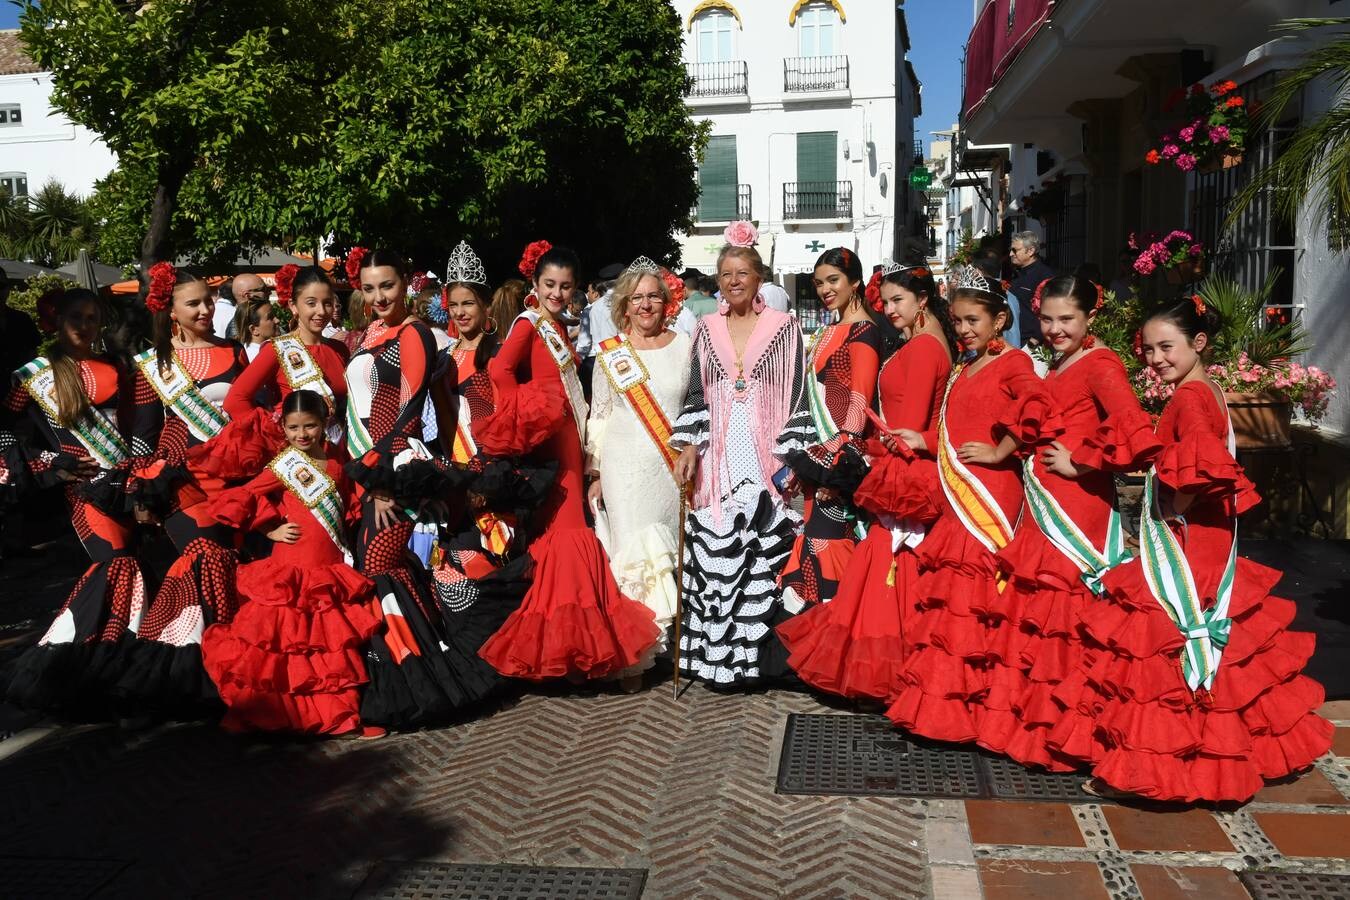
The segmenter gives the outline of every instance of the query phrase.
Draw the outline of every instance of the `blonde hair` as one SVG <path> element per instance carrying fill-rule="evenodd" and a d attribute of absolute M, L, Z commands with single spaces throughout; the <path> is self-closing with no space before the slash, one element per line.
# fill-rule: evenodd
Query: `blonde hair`
<path fill-rule="evenodd" d="M 764 264 L 758 250 L 753 247 L 743 247 L 730 244 L 725 244 L 720 251 L 717 259 L 715 276 L 720 277 L 721 264 L 729 257 L 736 257 L 744 259 L 752 263 L 755 267 L 757 274 L 763 279 Z"/>
<path fill-rule="evenodd" d="M 498 329 L 507 329 L 524 309 L 524 298 L 528 289 L 527 283 L 520 279 L 509 279 L 501 284 L 493 293 L 489 307 L 489 317 Z"/>
<path fill-rule="evenodd" d="M 671 298 L 669 289 L 663 278 L 650 272 L 625 270 L 615 283 L 611 300 L 611 317 L 617 329 L 623 333 L 628 325 L 628 310 L 632 297 L 643 278 L 649 276 L 656 279 L 664 304 L 669 304 Z"/>
<path fill-rule="evenodd" d="M 361 290 L 355 290 L 350 293 L 347 303 L 347 317 L 354 331 L 361 331 L 369 327 L 370 321 L 370 313 L 367 307 L 364 295 Z"/>

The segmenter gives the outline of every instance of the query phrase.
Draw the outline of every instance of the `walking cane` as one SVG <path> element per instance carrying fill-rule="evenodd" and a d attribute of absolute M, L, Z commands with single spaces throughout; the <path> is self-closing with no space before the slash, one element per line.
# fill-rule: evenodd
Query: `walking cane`
<path fill-rule="evenodd" d="M 683 580 L 684 562 L 685 530 L 689 495 L 691 484 L 680 485 L 680 499 L 679 528 L 677 540 L 677 561 L 676 578 L 677 586 L 674 625 L 673 650 L 674 671 L 673 686 L 673 699 L 678 700 L 679 696 L 680 670 L 680 634 L 682 615 Z"/>

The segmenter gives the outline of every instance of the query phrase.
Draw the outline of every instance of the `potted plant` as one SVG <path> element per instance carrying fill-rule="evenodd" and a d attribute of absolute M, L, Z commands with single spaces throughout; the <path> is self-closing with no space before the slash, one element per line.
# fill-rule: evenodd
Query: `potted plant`
<path fill-rule="evenodd" d="M 1187 231 L 1174 230 L 1161 240 L 1151 233 L 1142 239 L 1131 233 L 1129 240 L 1129 248 L 1140 252 L 1133 264 L 1134 271 L 1145 278 L 1162 269 L 1169 284 L 1179 285 L 1197 282 L 1204 276 L 1204 245 Z"/>
<path fill-rule="evenodd" d="M 1203 84 L 1195 84 L 1188 90 L 1180 89 L 1171 96 L 1164 108 L 1168 112 L 1184 98 L 1186 105 L 1187 120 L 1175 131 L 1162 135 L 1159 147 L 1149 150 L 1144 159 L 1150 165 L 1169 164 L 1184 172 L 1192 171 L 1211 172 L 1237 165 L 1242 161 L 1249 122 L 1245 99 L 1236 93 L 1237 85 L 1230 79 L 1213 84 L 1207 91 Z"/>

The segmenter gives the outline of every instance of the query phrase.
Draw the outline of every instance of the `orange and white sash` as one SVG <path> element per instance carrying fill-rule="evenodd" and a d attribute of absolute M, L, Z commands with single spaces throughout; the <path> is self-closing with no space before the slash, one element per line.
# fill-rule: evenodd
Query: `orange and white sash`
<path fill-rule="evenodd" d="M 589 408 L 577 370 L 576 359 L 569 344 L 552 321 L 544 318 L 537 310 L 527 309 L 516 318 L 529 321 L 541 338 L 558 368 L 563 385 L 571 406 L 582 446 L 586 444 L 586 425 L 589 414 Z"/>
<path fill-rule="evenodd" d="M 670 446 L 673 428 L 667 415 L 658 402 L 649 384 L 650 375 L 637 350 L 621 335 L 601 341 L 596 356 L 614 390 L 624 396 L 636 417 L 657 447 L 672 474 L 680 452 Z"/>
<path fill-rule="evenodd" d="M 960 460 L 950 440 L 946 423 L 947 405 L 952 390 L 965 366 L 958 366 L 950 378 L 945 392 L 939 420 L 937 458 L 941 486 L 957 517 L 970 534 L 992 553 L 996 553 L 1010 542 L 1014 531 L 1002 509 L 987 488 Z"/>

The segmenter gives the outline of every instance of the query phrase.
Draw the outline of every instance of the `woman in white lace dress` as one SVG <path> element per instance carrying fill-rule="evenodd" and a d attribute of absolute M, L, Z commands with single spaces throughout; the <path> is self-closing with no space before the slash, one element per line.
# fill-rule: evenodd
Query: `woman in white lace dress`
<path fill-rule="evenodd" d="M 593 397 L 587 429 L 587 469 L 592 481 L 587 493 L 593 508 L 601 509 L 597 529 L 611 559 L 611 568 L 623 594 L 648 606 L 663 632 L 672 624 L 676 608 L 677 535 L 680 495 L 672 470 L 677 454 L 670 447 L 672 424 L 683 406 L 690 373 L 691 338 L 666 326 L 679 312 L 684 284 L 643 257 L 626 270 L 616 284 L 612 306 L 618 337 L 600 343 L 593 378 Z M 641 671 L 651 666 L 654 655 L 665 648 L 664 640 L 635 667 L 623 673 L 626 687 L 636 687 Z"/>

